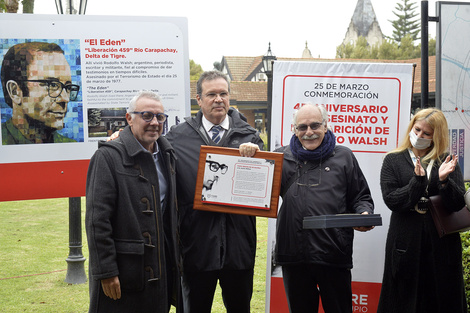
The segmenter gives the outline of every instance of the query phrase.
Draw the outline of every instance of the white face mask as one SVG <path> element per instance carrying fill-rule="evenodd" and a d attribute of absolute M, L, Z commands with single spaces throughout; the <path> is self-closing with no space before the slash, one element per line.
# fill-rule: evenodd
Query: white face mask
<path fill-rule="evenodd" d="M 410 138 L 410 141 L 413 147 L 419 150 L 426 149 L 431 146 L 432 140 L 433 139 L 420 138 L 415 134 L 413 130 L 411 130 L 409 134 Z"/>

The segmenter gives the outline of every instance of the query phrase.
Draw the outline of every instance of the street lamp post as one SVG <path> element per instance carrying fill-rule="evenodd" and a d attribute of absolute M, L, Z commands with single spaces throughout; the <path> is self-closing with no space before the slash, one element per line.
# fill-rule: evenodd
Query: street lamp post
<path fill-rule="evenodd" d="M 85 258 L 82 252 L 82 238 L 81 215 L 81 197 L 74 197 L 69 199 L 69 254 L 66 260 L 68 266 L 65 281 L 70 284 L 79 284 L 86 283 L 87 279 L 84 266 Z"/>
<path fill-rule="evenodd" d="M 84 266 L 85 258 L 82 252 L 82 238 L 81 215 L 81 197 L 74 197 L 69 199 L 69 254 L 66 260 L 68 266 L 65 281 L 70 284 L 77 284 L 86 283 L 87 279 Z M 86 8 L 87 0 L 67 0 L 67 10 L 65 14 L 85 14 Z M 64 12 L 62 4 L 62 0 L 55 0 L 58 14 L 64 14 Z"/>
<path fill-rule="evenodd" d="M 65 12 L 65 14 L 82 14 L 84 15 L 86 11 L 87 0 L 65 0 L 66 2 L 68 11 Z M 59 14 L 64 14 L 63 6 L 62 4 L 62 0 L 55 0 L 57 12 Z M 77 9 L 78 6 L 78 11 Z"/>
<path fill-rule="evenodd" d="M 268 79 L 267 82 L 267 114 L 266 118 L 267 122 L 267 150 L 270 151 L 271 149 L 271 127 L 272 105 L 272 86 L 273 66 L 273 62 L 277 59 L 272 53 L 271 48 L 269 42 L 268 50 L 266 54 L 264 55 L 262 59 L 264 71 Z"/>

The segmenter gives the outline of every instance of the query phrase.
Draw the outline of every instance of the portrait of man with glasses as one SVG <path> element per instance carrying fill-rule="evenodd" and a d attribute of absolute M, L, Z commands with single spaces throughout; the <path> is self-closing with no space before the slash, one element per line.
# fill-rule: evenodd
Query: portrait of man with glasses
<path fill-rule="evenodd" d="M 228 166 L 224 164 L 217 162 L 213 160 L 206 160 L 206 165 L 204 173 L 203 186 L 203 191 L 212 190 L 212 189 L 220 179 L 221 175 L 225 175 L 228 169 Z"/>
<path fill-rule="evenodd" d="M 71 68 L 64 54 L 64 50 L 58 44 L 43 42 L 25 42 L 13 46 L 8 50 L 3 59 L 1 71 L 1 79 L 5 102 L 11 109 L 11 118 L 2 123 L 2 145 L 76 142 L 77 141 L 56 132 L 64 128 L 64 123 L 68 102 L 77 100 L 80 86 L 73 82 Z"/>

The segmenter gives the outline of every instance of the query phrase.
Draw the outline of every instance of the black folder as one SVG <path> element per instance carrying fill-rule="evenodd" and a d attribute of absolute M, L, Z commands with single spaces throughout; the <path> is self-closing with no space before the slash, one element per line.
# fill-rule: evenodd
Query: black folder
<path fill-rule="evenodd" d="M 382 226 L 382 219 L 380 214 L 338 214 L 334 215 L 309 216 L 304 218 L 303 223 L 303 229 L 321 229 L 330 228 L 353 227 L 359 227 Z"/>

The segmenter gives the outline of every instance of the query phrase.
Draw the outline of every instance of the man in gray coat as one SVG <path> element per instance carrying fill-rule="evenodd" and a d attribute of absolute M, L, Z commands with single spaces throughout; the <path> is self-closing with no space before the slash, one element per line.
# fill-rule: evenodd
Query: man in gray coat
<path fill-rule="evenodd" d="M 228 313 L 249 313 L 253 287 L 253 272 L 256 248 L 256 224 L 255 217 L 232 214 L 193 210 L 193 205 L 199 158 L 200 146 L 205 145 L 238 148 L 241 143 L 251 142 L 262 148 L 263 144 L 258 132 L 246 122 L 245 117 L 229 106 L 230 85 L 227 78 L 223 73 L 216 71 L 202 73 L 197 85 L 197 100 L 201 109 L 194 118 L 186 118 L 186 122 L 173 127 L 166 136 L 175 149 L 177 157 L 177 169 L 178 203 L 181 223 L 180 228 L 184 270 L 183 277 L 184 313 L 210 313 L 217 282 L 220 283 L 225 306 Z"/>
<path fill-rule="evenodd" d="M 179 294 L 179 251 L 177 243 L 177 227 L 175 183 L 175 158 L 173 149 L 167 140 L 161 136 L 166 116 L 159 96 L 153 92 L 142 91 L 131 100 L 126 116 L 129 125 L 121 133 L 117 140 L 101 143 L 90 162 L 87 179 L 86 194 L 86 228 L 89 248 L 90 264 L 90 312 L 146 312 L 165 313 L 169 311 L 170 304 Z"/>

